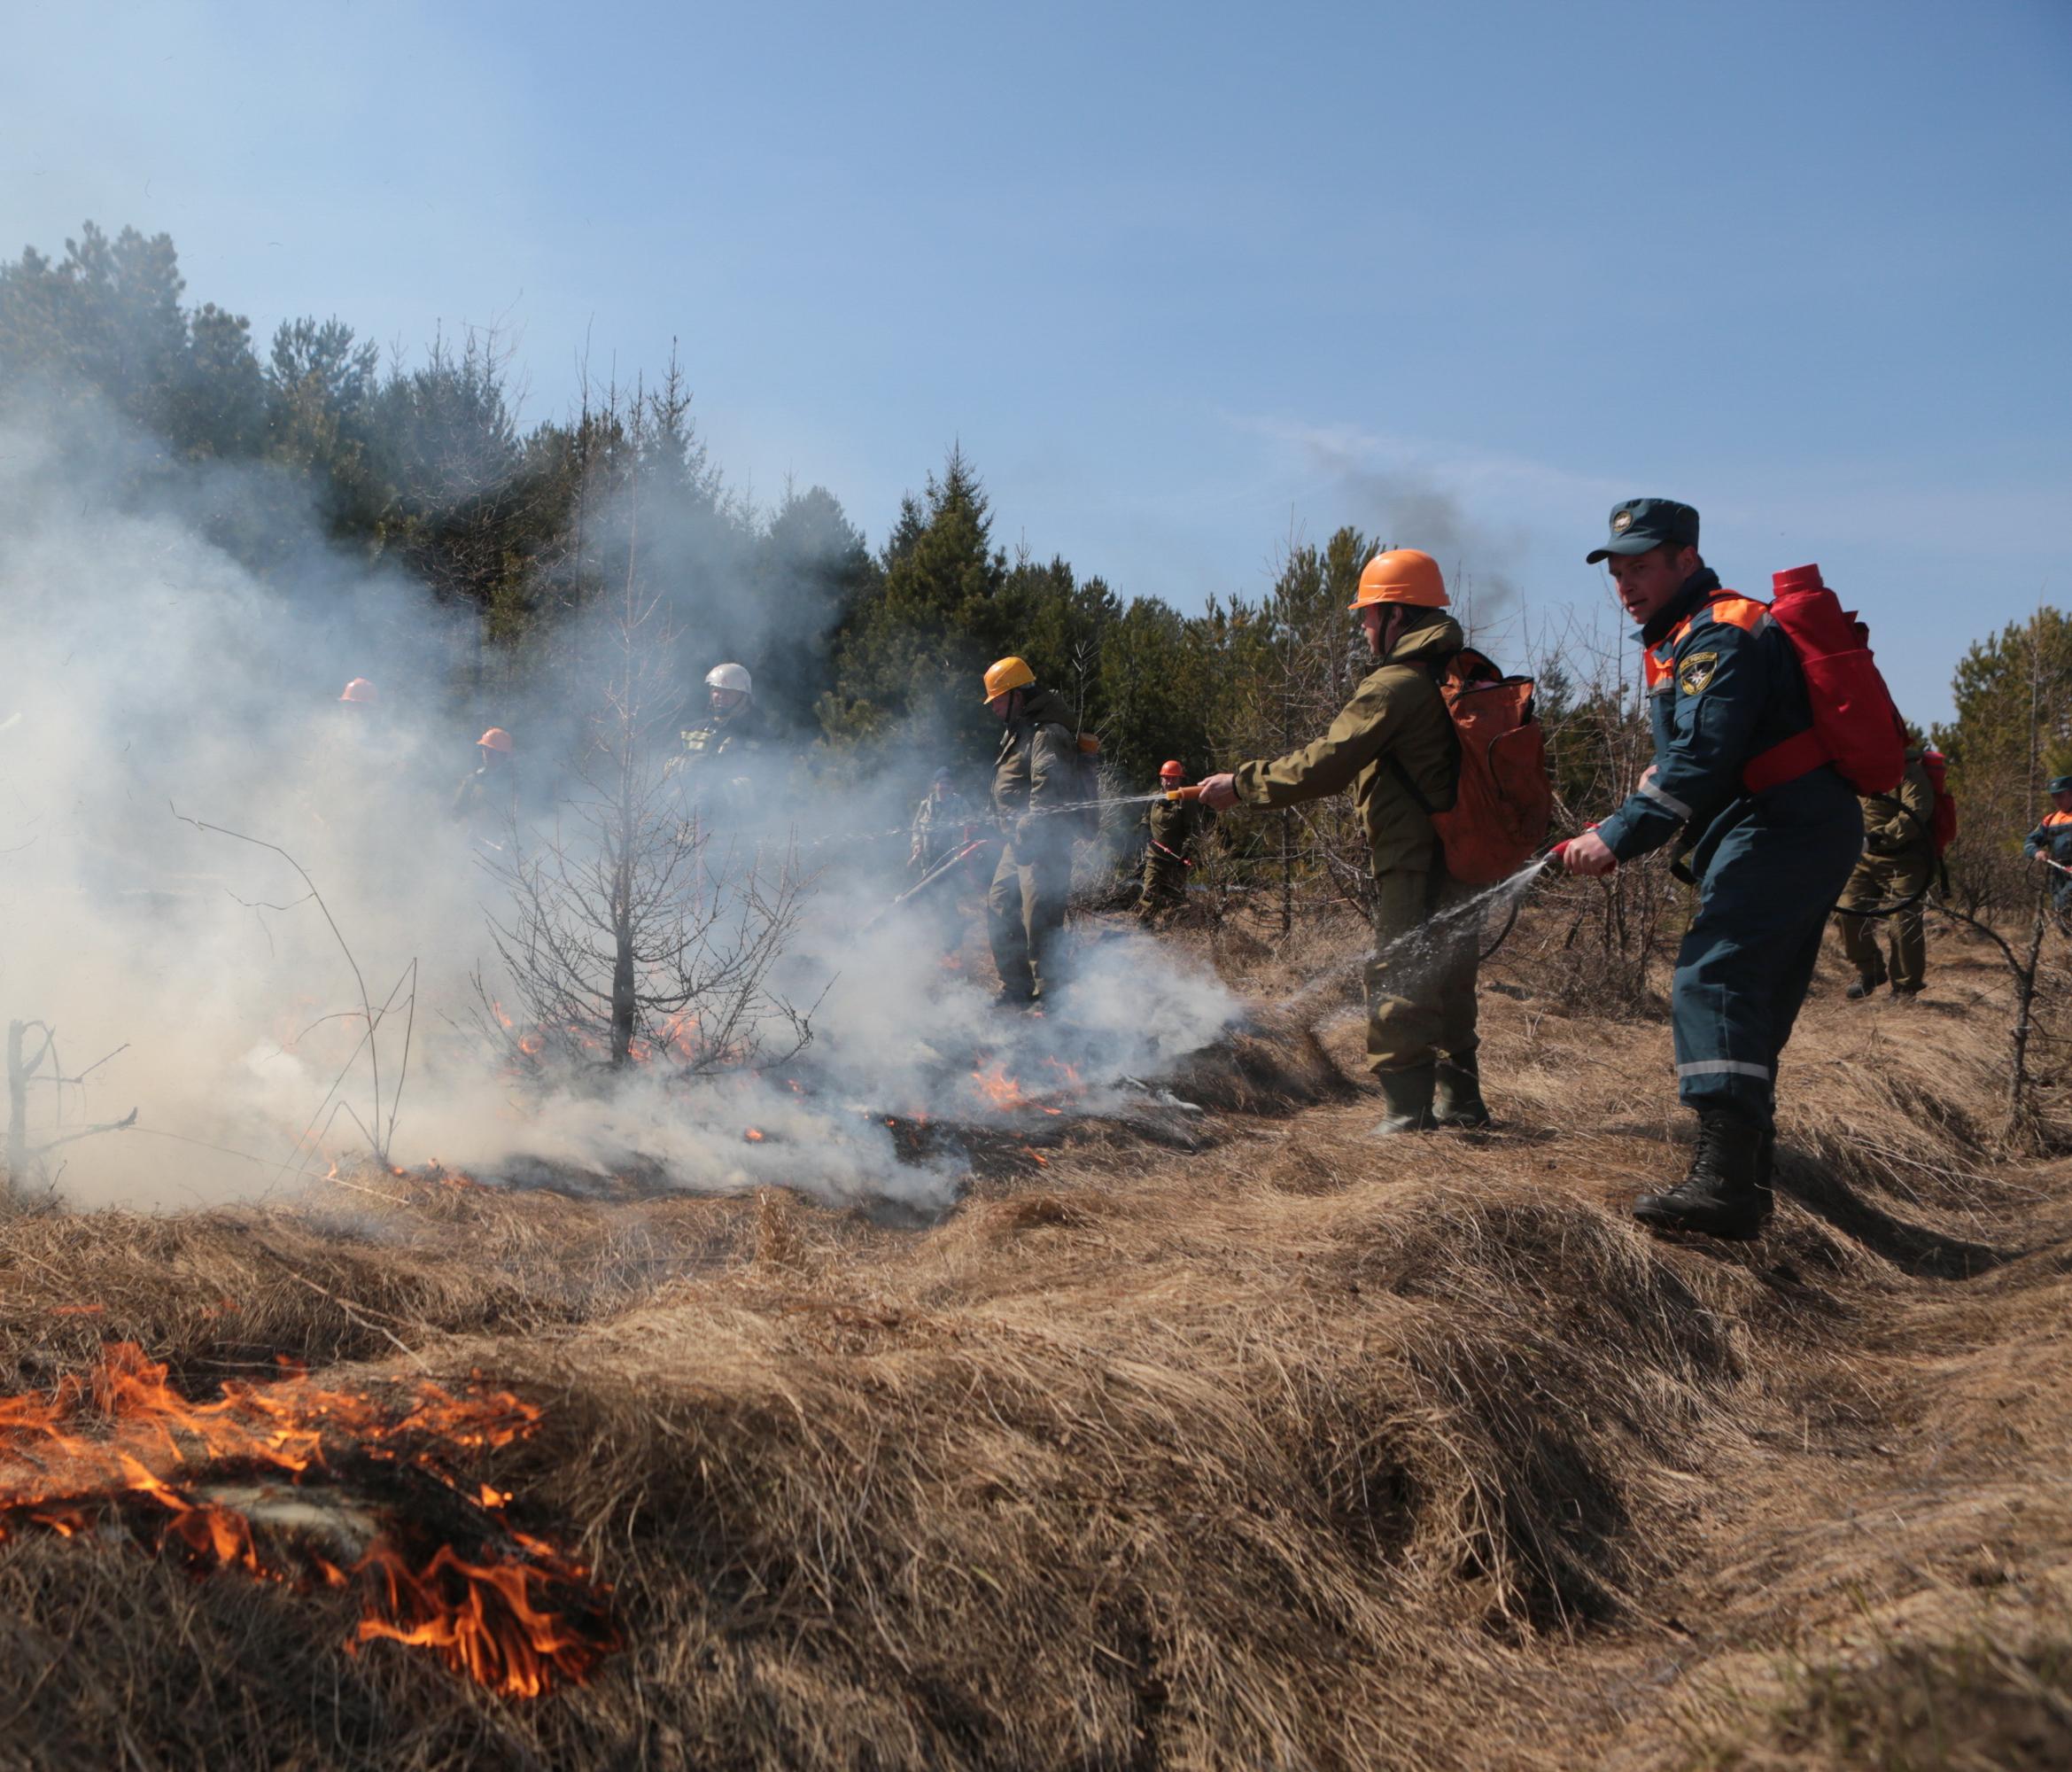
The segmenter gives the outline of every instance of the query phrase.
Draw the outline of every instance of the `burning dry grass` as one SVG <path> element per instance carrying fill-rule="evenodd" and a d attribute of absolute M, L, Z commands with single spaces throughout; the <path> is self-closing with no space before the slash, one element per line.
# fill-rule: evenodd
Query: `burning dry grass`
<path fill-rule="evenodd" d="M 982 1175 L 958 1216 L 905 1236 L 788 1197 L 612 1204 L 364 1177 L 320 1214 L 22 1219 L 0 1233 L 0 1369 L 23 1391 L 89 1367 L 105 1340 L 138 1340 L 191 1397 L 289 1352 L 335 1385 L 483 1375 L 539 1414 L 506 1444 L 449 1449 L 454 1479 L 506 1494 L 512 1527 L 563 1544 L 609 1587 L 625 1645 L 583 1685 L 514 1704 L 393 1642 L 339 1654 L 359 1614 L 339 1593 L 194 1576 L 124 1536 L 20 1535 L 0 1549 L 0 1689 L 15 1724 L 0 1763 L 348 1766 L 1570 1766 L 1625 1746 L 1631 1764 L 1689 1763 L 1729 1751 L 1813 1765 L 1812 1724 L 1765 1709 L 1705 1736 L 1637 1671 L 1660 1653 L 1767 1652 L 1846 1618 L 1848 1584 L 1895 1595 L 1961 1574 L 1980 1538 L 1959 1510 L 2064 1449 L 2060 1370 L 1991 1354 L 1994 1335 L 2043 1336 L 2068 1289 L 2036 1202 L 2060 1199 L 2061 1177 L 1995 1165 L 1969 1144 L 1990 1099 L 1997 1014 L 1914 1019 L 1815 1003 L 1789 1083 L 1787 1202 L 1773 1235 L 1750 1250 L 1651 1242 L 1622 1217 L 1626 1195 L 1670 1166 L 1661 1030 L 1594 1023 L 1544 1010 L 1525 982 L 1489 997 L 1494 1135 L 1372 1144 L 1318 1047 L 1265 1030 L 1249 1076 L 1314 1077 L 1313 1106 L 1292 1119 L 1222 1114 L 1214 1146 L 1176 1155 L 1106 1130 L 1052 1146 L 1052 1167 Z M 1876 1553 L 1826 1515 L 1874 1469 L 1915 1525 Z M 1936 1511 L 1902 1501 L 1891 1461 L 1934 1448 Z M 2054 1680 L 2047 1653 L 2015 1650 L 1993 1691 Z M 1930 994 L 1989 991 L 1983 972 Z M 2022 1568 L 2020 1530 L 1994 1566 Z M 2047 1538 L 2066 1511 L 2033 1509 Z M 1357 1030 L 1326 1034 L 1342 1061 Z"/>

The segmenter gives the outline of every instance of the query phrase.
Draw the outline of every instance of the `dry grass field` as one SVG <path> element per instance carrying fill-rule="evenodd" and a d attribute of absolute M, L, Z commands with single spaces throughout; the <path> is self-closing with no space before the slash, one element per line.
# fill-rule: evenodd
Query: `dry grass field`
<path fill-rule="evenodd" d="M 0 1766 L 96 1768 L 2048 1768 L 2072 1763 L 2072 1170 L 1992 1154 L 2007 1000 L 1989 950 L 1943 943 L 1922 1001 L 1851 1006 L 1825 971 L 1788 1061 L 1778 1220 L 1748 1247 L 1650 1239 L 1624 1207 L 1680 1163 L 1665 1022 L 1564 1014 L 1527 923 L 1490 968 L 1484 1006 L 1493 1131 L 1374 1141 L 1349 994 L 1326 983 L 1283 1014 L 1294 975 L 1356 978 L 1346 931 L 1222 957 L 1260 1005 L 1260 1030 L 1191 1079 L 1208 1110 L 1186 1140 L 1089 1117 L 989 1140 L 960 1209 L 922 1229 L 792 1198 L 583 1201 L 424 1175 L 349 1174 L 291 1210 L 23 1216 L 0 1227 L 0 1383 L 20 1419 L 0 1423 Z M 520 1579 L 462 1581 L 435 1546 Z M 107 1364 L 109 1343 L 135 1343 L 165 1374 Z M 401 1574 L 361 1563 L 381 1543 Z"/>

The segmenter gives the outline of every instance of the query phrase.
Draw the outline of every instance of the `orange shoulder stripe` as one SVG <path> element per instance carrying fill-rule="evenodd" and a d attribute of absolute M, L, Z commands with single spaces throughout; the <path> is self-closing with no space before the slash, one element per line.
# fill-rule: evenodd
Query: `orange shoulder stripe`
<path fill-rule="evenodd" d="M 1705 605 L 1705 609 L 1714 620 L 1734 626 L 1747 632 L 1756 632 L 1769 618 L 1769 607 L 1766 603 L 1729 592 L 1714 598 Z"/>

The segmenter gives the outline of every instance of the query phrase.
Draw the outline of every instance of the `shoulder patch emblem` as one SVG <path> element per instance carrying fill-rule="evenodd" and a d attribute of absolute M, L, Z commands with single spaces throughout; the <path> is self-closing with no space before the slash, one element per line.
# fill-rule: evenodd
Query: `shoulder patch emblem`
<path fill-rule="evenodd" d="M 1679 662 L 1677 676 L 1678 685 L 1683 694 L 1695 696 L 1703 692 L 1711 680 L 1718 664 L 1719 653 L 1708 650 L 1691 653 Z"/>

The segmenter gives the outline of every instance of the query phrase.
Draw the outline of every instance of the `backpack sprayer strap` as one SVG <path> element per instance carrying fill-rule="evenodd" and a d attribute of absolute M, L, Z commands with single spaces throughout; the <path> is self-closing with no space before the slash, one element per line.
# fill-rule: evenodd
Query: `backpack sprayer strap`
<path fill-rule="evenodd" d="M 1435 815 L 1435 809 L 1419 789 L 1403 764 L 1393 751 L 1385 755 L 1383 760 L 1390 769 L 1398 783 L 1415 805 L 1429 819 Z"/>
<path fill-rule="evenodd" d="M 1742 784 L 1748 794 L 1758 795 L 1797 779 L 1832 760 L 1831 754 L 1815 729 L 1810 727 L 1764 750 L 1750 761 L 1742 771 Z"/>
<path fill-rule="evenodd" d="M 1461 652 L 1449 655 L 1441 662 L 1417 661 L 1416 667 L 1430 684 L 1440 703 L 1448 736 L 1458 752 L 1458 734 L 1452 719 L 1451 705 L 1440 680 L 1442 670 L 1452 670 L 1468 649 L 1463 648 Z M 1437 811 L 1413 780 L 1403 763 L 1392 749 L 1381 758 L 1409 799 L 1429 820 L 1437 815 Z M 1471 655 L 1478 660 L 1481 655 Z"/>

